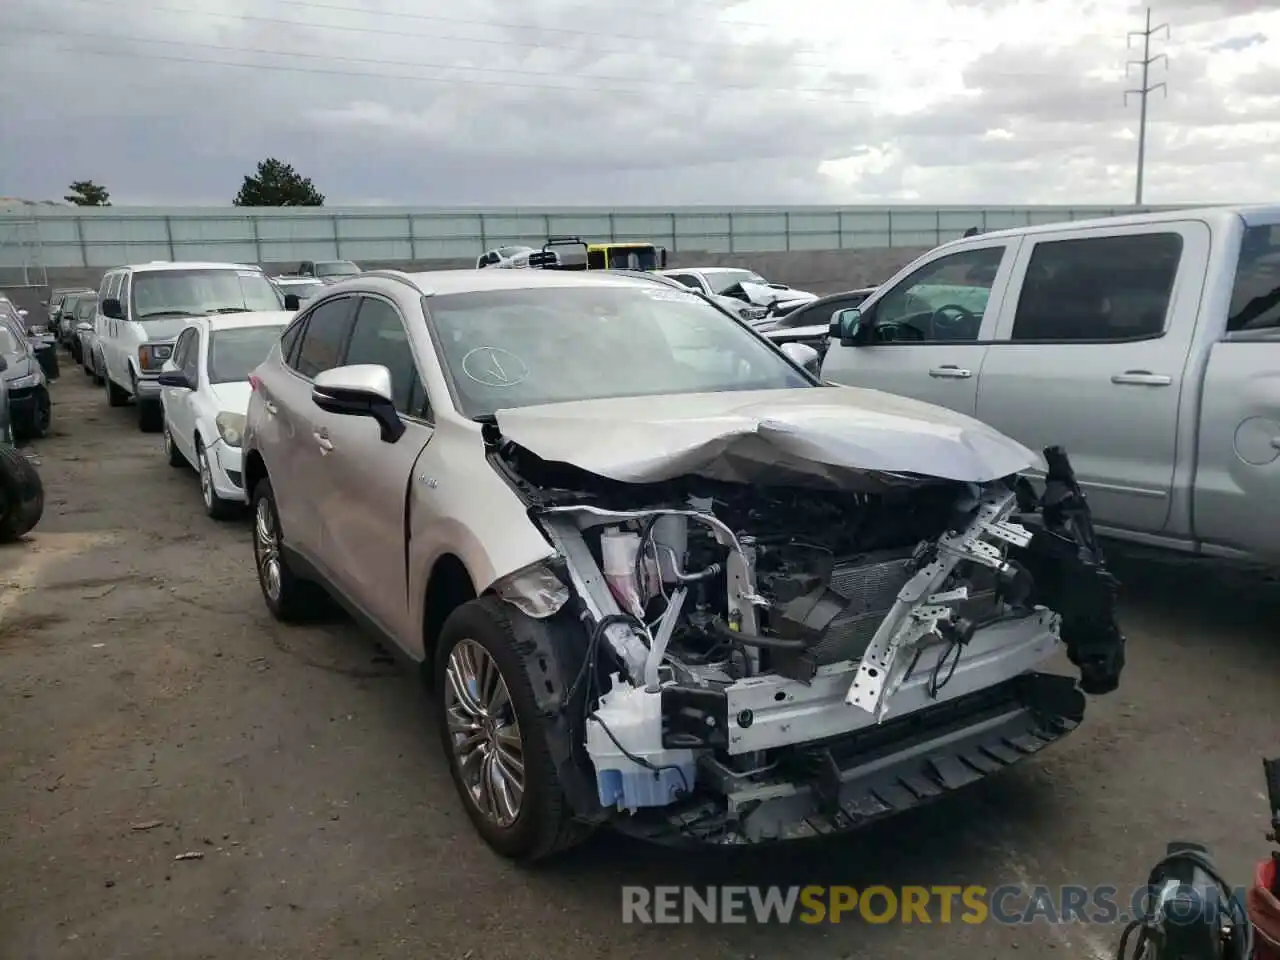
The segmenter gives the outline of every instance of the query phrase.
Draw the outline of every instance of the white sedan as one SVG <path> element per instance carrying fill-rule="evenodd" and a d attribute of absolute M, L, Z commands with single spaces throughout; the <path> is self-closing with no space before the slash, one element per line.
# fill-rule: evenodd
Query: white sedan
<path fill-rule="evenodd" d="M 251 391 L 249 376 L 279 340 L 285 326 L 294 318 L 294 312 L 249 312 L 196 318 L 179 334 L 171 357 L 163 366 L 160 377 L 165 452 L 171 466 L 194 466 L 199 474 L 205 510 L 214 519 L 225 519 L 235 516 L 246 502 L 241 471 L 241 439 Z"/>

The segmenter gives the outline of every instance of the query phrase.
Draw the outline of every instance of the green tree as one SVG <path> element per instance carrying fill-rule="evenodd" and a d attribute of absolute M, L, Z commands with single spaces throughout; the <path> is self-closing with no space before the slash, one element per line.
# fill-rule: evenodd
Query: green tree
<path fill-rule="evenodd" d="M 316 189 L 310 178 L 301 177 L 291 165 L 268 157 L 257 165 L 256 176 L 245 176 L 243 183 L 233 202 L 235 206 L 261 207 L 304 206 L 322 206 L 325 198 Z"/>
<path fill-rule="evenodd" d="M 90 180 L 72 182 L 68 188 L 71 192 L 64 196 L 64 200 L 78 206 L 110 206 L 108 190 Z"/>

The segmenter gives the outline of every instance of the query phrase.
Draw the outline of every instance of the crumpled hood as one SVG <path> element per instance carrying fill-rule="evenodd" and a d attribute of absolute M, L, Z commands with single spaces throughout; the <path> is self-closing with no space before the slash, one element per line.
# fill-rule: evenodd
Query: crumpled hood
<path fill-rule="evenodd" d="M 911 474 L 980 484 L 1042 465 L 1037 454 L 979 421 L 941 407 L 873 390 L 841 386 L 578 401 L 497 411 L 497 425 L 504 437 L 547 461 L 568 463 L 612 480 L 637 483 L 659 482 L 690 474 L 730 482 L 807 485 L 862 490 L 882 486 L 890 474 Z"/>
<path fill-rule="evenodd" d="M 739 285 L 751 302 L 761 306 L 768 306 L 776 302 L 810 301 L 818 298 L 814 294 L 789 288 L 780 289 L 776 287 L 759 284 L 744 282 Z"/>

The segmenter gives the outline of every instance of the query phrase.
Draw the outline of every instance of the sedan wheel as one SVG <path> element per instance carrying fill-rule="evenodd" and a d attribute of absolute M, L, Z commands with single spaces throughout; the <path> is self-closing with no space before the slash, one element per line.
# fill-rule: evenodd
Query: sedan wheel
<path fill-rule="evenodd" d="M 254 537 L 255 557 L 261 587 L 269 604 L 274 605 L 279 604 L 282 590 L 282 570 L 280 552 L 280 544 L 272 501 L 267 497 L 260 497 L 257 502 L 255 512 Z"/>
<path fill-rule="evenodd" d="M 471 801 L 482 815 L 496 826 L 506 828 L 514 824 L 520 812 L 525 790 L 524 750 L 520 728 L 506 683 L 495 661 L 483 647 L 469 639 L 463 639 L 449 653 L 446 671 L 445 706 L 455 763 Z"/>
<path fill-rule="evenodd" d="M 186 459 L 178 449 L 173 440 L 168 421 L 166 419 L 163 429 L 163 433 L 164 449 L 169 465 L 173 467 L 182 467 L 187 465 Z"/>
<path fill-rule="evenodd" d="M 238 512 L 239 504 L 221 498 L 214 487 L 212 473 L 207 452 L 197 439 L 196 447 L 197 467 L 203 500 L 206 512 L 211 518 L 219 520 L 229 519 Z"/>

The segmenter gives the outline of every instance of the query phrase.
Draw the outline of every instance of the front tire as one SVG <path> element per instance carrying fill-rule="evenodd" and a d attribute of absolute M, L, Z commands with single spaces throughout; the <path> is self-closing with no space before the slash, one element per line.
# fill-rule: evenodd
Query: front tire
<path fill-rule="evenodd" d="M 254 558 L 260 588 L 269 611 L 276 620 L 286 623 L 308 622 L 323 617 L 330 609 L 328 597 L 320 587 L 298 576 L 289 568 L 273 490 L 269 478 L 263 478 L 253 487 L 252 496 Z"/>
<path fill-rule="evenodd" d="M 19 432 L 25 439 L 42 439 L 47 436 L 51 427 L 52 407 L 50 395 L 46 387 L 38 387 L 34 393 L 35 408 L 27 419 L 22 424 Z"/>
<path fill-rule="evenodd" d="M 114 407 L 122 407 L 128 404 L 129 397 L 128 392 L 121 388 L 111 380 L 109 373 L 105 373 L 103 380 L 105 385 L 109 406 Z"/>
<path fill-rule="evenodd" d="M 515 614 L 500 599 L 485 597 L 462 604 L 445 621 L 437 648 L 435 664 L 435 705 L 441 742 L 457 792 L 475 829 L 494 851 L 509 859 L 527 862 L 537 861 L 579 844 L 589 836 L 593 828 L 574 819 L 547 747 L 544 725 L 509 618 Z"/>
<path fill-rule="evenodd" d="M 0 445 L 0 543 L 12 542 L 23 536 L 36 526 L 43 513 L 43 487 L 39 473 L 22 452 L 10 445 Z"/>
<path fill-rule="evenodd" d="M 163 425 L 163 437 L 164 449 L 168 464 L 172 467 L 177 468 L 189 466 L 185 457 L 177 447 L 173 440 L 167 419 L 166 419 Z"/>
<path fill-rule="evenodd" d="M 221 521 L 231 519 L 240 513 L 240 504 L 221 498 L 217 493 L 213 483 L 212 472 L 207 451 L 197 437 L 196 444 L 197 470 L 199 475 L 202 497 L 206 514 L 213 519 Z"/>

